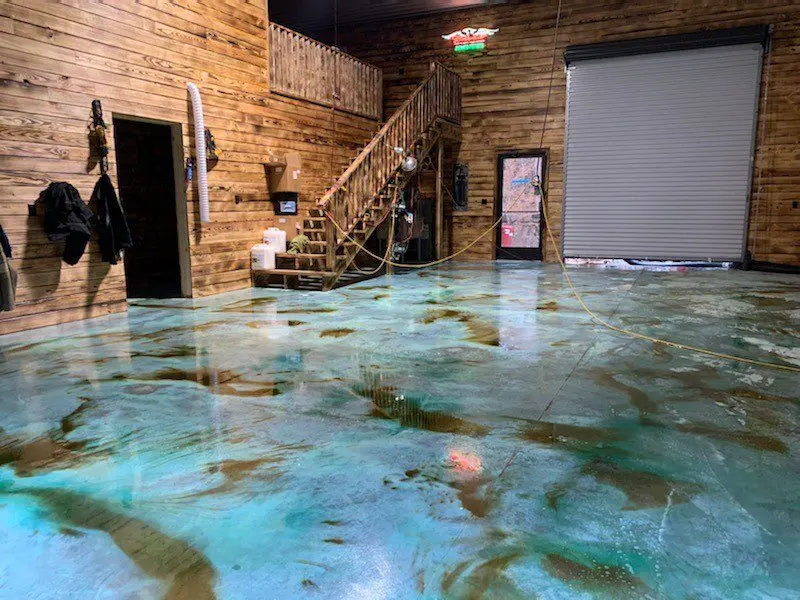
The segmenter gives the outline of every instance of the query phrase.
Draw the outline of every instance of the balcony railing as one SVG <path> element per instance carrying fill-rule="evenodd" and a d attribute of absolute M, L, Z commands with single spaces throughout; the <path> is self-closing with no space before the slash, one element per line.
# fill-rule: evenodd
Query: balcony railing
<path fill-rule="evenodd" d="M 272 92 L 372 118 L 381 119 L 383 86 L 381 70 L 340 51 L 275 23 L 270 23 L 270 87 Z"/>

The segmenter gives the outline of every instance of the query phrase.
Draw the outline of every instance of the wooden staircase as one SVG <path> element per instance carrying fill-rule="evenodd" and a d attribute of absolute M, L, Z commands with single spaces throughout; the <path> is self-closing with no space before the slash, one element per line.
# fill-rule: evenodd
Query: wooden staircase
<path fill-rule="evenodd" d="M 395 198 L 408 182 L 408 176 L 400 168 L 403 157 L 413 153 L 421 166 L 423 157 L 428 155 L 441 136 L 450 134 L 459 127 L 461 119 L 461 86 L 459 76 L 439 63 L 432 63 L 429 75 L 394 114 L 303 220 L 302 232 L 311 240 L 305 254 L 278 254 L 277 269 L 253 273 L 260 276 L 283 276 L 285 285 L 295 286 L 305 280 L 314 280 L 325 291 L 334 288 L 348 271 L 360 250 L 392 208 Z"/>

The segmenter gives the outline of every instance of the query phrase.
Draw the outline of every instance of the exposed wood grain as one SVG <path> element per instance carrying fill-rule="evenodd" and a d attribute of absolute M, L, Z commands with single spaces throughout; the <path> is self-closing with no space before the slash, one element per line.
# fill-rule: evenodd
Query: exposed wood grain
<path fill-rule="evenodd" d="M 200 224 L 196 188 L 186 190 L 194 296 L 201 296 L 250 286 L 249 248 L 260 240 L 262 230 L 274 223 L 264 164 L 272 154 L 293 150 L 300 152 L 304 164 L 300 211 L 314 204 L 379 128 L 377 120 L 339 113 L 334 124 L 330 109 L 305 101 L 270 93 L 267 2 L 194 0 L 63 0 L 56 1 L 12 0 L 0 3 L 0 220 L 11 239 L 20 276 L 17 310 L 0 314 L 0 334 L 125 310 L 124 269 L 101 263 L 99 249 L 93 240 L 80 263 L 71 268 L 60 260 L 62 247 L 45 239 L 40 216 L 28 217 L 27 207 L 51 181 L 71 181 L 87 202 L 100 172 L 86 169 L 89 153 L 87 124 L 92 99 L 101 99 L 108 127 L 110 173 L 116 186 L 116 155 L 112 117 L 117 113 L 181 124 L 185 158 L 193 155 L 192 117 L 186 90 L 187 81 L 197 82 L 203 99 L 206 123 L 215 136 L 221 160 L 209 174 L 211 224 Z"/>
<path fill-rule="evenodd" d="M 344 28 L 340 33 L 341 45 L 349 52 L 383 69 L 385 114 L 391 114 L 426 75 L 429 62 L 441 61 L 461 75 L 463 90 L 462 142 L 458 160 L 470 165 L 468 211 L 444 215 L 451 229 L 451 250 L 460 249 L 491 225 L 496 195 L 496 155 L 503 150 L 538 148 L 545 113 L 557 1 L 546 0 L 534 2 L 518 2 Z M 800 208 L 792 208 L 794 202 L 800 202 L 800 3 L 788 0 L 676 0 L 667 3 L 657 0 L 565 0 L 558 38 L 551 99 L 542 147 L 548 150 L 549 212 L 555 234 L 560 234 L 566 90 L 563 53 L 566 46 L 760 24 L 773 24 L 770 68 L 765 60 L 748 241 L 748 246 L 756 260 L 800 266 Z M 501 28 L 481 54 L 456 57 L 442 35 L 466 26 Z M 461 257 L 485 261 L 495 256 L 494 237 L 487 236 Z M 546 245 L 545 259 L 555 258 Z"/>

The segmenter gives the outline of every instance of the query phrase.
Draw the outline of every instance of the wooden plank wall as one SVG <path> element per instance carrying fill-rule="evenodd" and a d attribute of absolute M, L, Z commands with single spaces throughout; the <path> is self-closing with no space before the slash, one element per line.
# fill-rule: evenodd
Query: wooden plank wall
<path fill-rule="evenodd" d="M 64 180 L 75 184 L 86 202 L 99 175 L 97 167 L 87 173 L 88 146 L 87 133 L 91 100 L 100 98 L 109 127 L 115 113 L 181 123 L 185 156 L 193 155 L 191 112 L 185 82 L 197 82 L 203 99 L 206 124 L 215 136 L 221 159 L 209 176 L 211 223 L 201 225 L 194 187 L 187 190 L 193 294 L 199 296 L 250 286 L 249 249 L 274 219 L 263 164 L 271 153 L 297 149 L 303 158 L 303 187 L 301 211 L 322 194 L 378 129 L 377 121 L 340 113 L 309 103 L 269 94 L 266 0 L 59 0 L 6 0 L 0 4 L 0 219 L 11 240 L 20 277 L 18 293 L 19 307 L 11 313 L 0 313 L 0 334 L 126 310 L 124 267 L 102 264 L 95 243 L 77 266 L 71 267 L 60 262 L 61 246 L 46 241 L 40 217 L 28 218 L 27 207 L 50 182 Z M 116 184 L 115 153 L 111 129 L 110 172 Z"/>
<path fill-rule="evenodd" d="M 343 49 L 384 69 L 386 115 L 391 113 L 426 74 L 429 61 L 439 60 L 461 74 L 463 87 L 463 137 L 459 160 L 470 165 L 469 211 L 448 215 L 455 250 L 472 240 L 493 223 L 496 178 L 495 155 L 502 150 L 538 148 L 544 118 L 551 61 L 557 0 L 538 0 L 534 2 L 519 2 L 357 27 L 340 32 Z M 549 150 L 549 211 L 555 233 L 560 235 L 566 88 L 563 53 L 566 46 L 760 24 L 774 24 L 771 66 L 765 67 L 761 106 L 764 119 L 759 121 L 758 144 L 748 245 L 756 260 L 800 266 L 800 210 L 792 204 L 800 201 L 800 3 L 788 0 L 565 0 L 558 39 L 552 94 L 543 146 Z M 456 56 L 441 35 L 466 27 L 500 27 L 500 32 L 489 40 L 487 52 L 476 56 Z M 483 260 L 494 258 L 494 240 L 489 235 L 462 257 Z M 544 257 L 554 259 L 548 246 Z"/>

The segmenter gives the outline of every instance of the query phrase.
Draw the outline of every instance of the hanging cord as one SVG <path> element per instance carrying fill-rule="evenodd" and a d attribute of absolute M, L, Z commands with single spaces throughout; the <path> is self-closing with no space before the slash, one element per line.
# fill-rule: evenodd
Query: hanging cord
<path fill-rule="evenodd" d="M 562 0 L 559 0 L 558 5 L 554 30 L 550 71 L 546 104 L 544 113 L 539 147 L 541 148 L 544 138 L 551 100 L 557 49 L 557 42 L 562 12 Z M 456 258 L 470 249 L 487 235 L 492 232 L 499 226 L 503 219 L 502 214 L 492 225 L 466 246 L 450 255 L 437 260 L 426 263 L 416 264 L 395 263 L 387 260 L 386 264 L 397 267 L 418 269 L 438 265 Z M 379 260 L 384 260 L 379 256 L 375 255 L 361 245 L 343 230 L 328 211 L 324 211 L 326 215 L 344 237 L 366 253 Z M 517 204 L 522 197 L 525 190 L 521 190 L 514 200 L 509 206 L 508 211 Z"/>
<path fill-rule="evenodd" d="M 771 40 L 767 49 L 767 62 L 764 85 L 764 94 L 761 112 L 761 138 L 759 146 L 758 166 L 758 170 L 756 192 L 756 201 L 753 232 L 752 239 L 752 249 L 751 256 L 755 257 L 757 249 L 760 218 L 760 209 L 762 198 L 763 185 L 762 187 L 763 164 L 765 149 L 767 123 L 766 121 L 769 86 L 772 63 L 772 57 Z"/>
<path fill-rule="evenodd" d="M 331 118 L 333 138 L 330 155 L 330 175 L 331 181 L 336 182 L 335 169 L 335 150 L 337 142 L 337 123 L 336 112 L 339 95 L 339 69 L 338 40 L 338 0 L 334 1 L 334 51 L 332 55 L 334 66 L 333 91 L 331 101 Z"/>
<path fill-rule="evenodd" d="M 800 373 L 800 367 L 761 361 L 714 351 L 646 335 L 613 325 L 595 313 L 588 307 L 573 283 L 552 231 L 547 211 L 547 192 L 543 184 L 541 208 L 547 235 L 568 285 L 573 294 L 586 314 L 598 324 L 614 332 L 654 343 L 716 358 L 762 367 Z M 329 212 L 325 211 L 326 215 L 341 233 L 363 251 L 388 265 L 405 268 L 424 268 L 437 265 L 451 260 L 468 250 L 497 227 L 502 220 L 502 215 L 493 225 L 461 250 L 441 259 L 422 264 L 406 264 L 394 262 L 374 254 L 355 241 L 338 225 Z M 561 16 L 562 0 L 559 0 L 554 36 L 552 62 L 546 107 L 540 141 L 540 147 L 543 142 L 548 114 L 555 63 L 558 31 Z M 522 190 L 517 196 L 511 206 L 515 205 L 522 196 Z"/>

